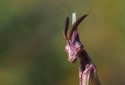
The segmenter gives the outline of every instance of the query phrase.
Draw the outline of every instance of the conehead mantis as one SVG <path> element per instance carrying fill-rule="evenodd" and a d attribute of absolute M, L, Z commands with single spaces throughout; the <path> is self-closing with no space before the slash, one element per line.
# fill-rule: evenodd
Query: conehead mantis
<path fill-rule="evenodd" d="M 65 50 L 68 55 L 68 61 L 72 63 L 75 63 L 78 57 L 80 61 L 79 68 L 79 73 L 80 85 L 89 85 L 91 81 L 91 84 L 94 85 L 101 85 L 97 76 L 96 68 L 92 61 L 91 60 L 88 54 L 84 48 L 84 46 L 81 42 L 79 38 L 78 27 L 79 24 L 88 16 L 90 12 L 89 13 L 82 16 L 76 20 L 76 13 L 73 13 L 72 16 L 72 25 L 70 29 L 69 28 L 68 36 L 67 33 L 69 22 L 69 17 L 66 17 L 65 25 L 63 31 L 63 35 L 67 43 L 66 47 L 65 45 Z"/>

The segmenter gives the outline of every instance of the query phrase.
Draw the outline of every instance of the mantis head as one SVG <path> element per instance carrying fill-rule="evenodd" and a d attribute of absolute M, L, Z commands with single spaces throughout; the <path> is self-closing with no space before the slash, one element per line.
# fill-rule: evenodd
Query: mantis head
<path fill-rule="evenodd" d="M 82 43 L 81 43 L 79 38 L 79 34 L 77 30 L 77 27 L 88 14 L 82 16 L 73 23 L 68 33 L 68 37 L 67 34 L 67 33 L 69 22 L 69 17 L 66 18 L 65 25 L 63 32 L 63 35 L 66 41 L 67 41 L 67 45 L 65 46 L 65 50 L 68 55 L 68 61 L 70 61 L 72 63 L 76 62 L 76 60 L 79 54 L 83 49 L 83 47 Z"/>

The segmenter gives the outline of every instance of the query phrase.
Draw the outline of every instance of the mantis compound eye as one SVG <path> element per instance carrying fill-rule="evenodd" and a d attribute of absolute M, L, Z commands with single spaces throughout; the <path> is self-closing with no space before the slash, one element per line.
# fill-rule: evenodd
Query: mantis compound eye
<path fill-rule="evenodd" d="M 80 46 L 80 47 L 76 49 L 78 55 L 79 54 L 83 51 L 83 46 Z"/>

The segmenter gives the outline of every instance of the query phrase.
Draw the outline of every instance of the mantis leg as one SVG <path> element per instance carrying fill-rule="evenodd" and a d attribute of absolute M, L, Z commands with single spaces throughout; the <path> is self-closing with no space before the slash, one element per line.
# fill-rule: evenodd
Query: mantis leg
<path fill-rule="evenodd" d="M 83 71 L 79 71 L 79 73 L 80 85 L 84 85 L 82 83 L 82 79 Z"/>

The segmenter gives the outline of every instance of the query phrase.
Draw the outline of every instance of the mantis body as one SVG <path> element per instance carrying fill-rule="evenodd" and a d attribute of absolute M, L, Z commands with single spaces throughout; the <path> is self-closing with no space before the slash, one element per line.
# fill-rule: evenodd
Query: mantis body
<path fill-rule="evenodd" d="M 63 32 L 64 37 L 67 42 L 67 45 L 65 46 L 65 50 L 68 55 L 68 61 L 72 62 L 70 63 L 75 63 L 78 57 L 80 60 L 79 69 L 79 73 L 80 85 L 89 85 L 90 80 L 92 84 L 93 85 L 100 85 L 100 83 L 97 76 L 96 69 L 95 65 L 92 62 L 88 54 L 84 48 L 84 47 L 79 38 L 79 34 L 77 30 L 78 25 L 79 25 L 86 16 L 88 16 L 88 14 L 86 14 L 82 16 L 78 19 L 76 21 L 76 13 L 73 13 L 72 18 L 72 25 L 68 33 L 68 36 L 67 33 L 69 22 L 69 17 L 66 18 L 65 25 Z"/>

